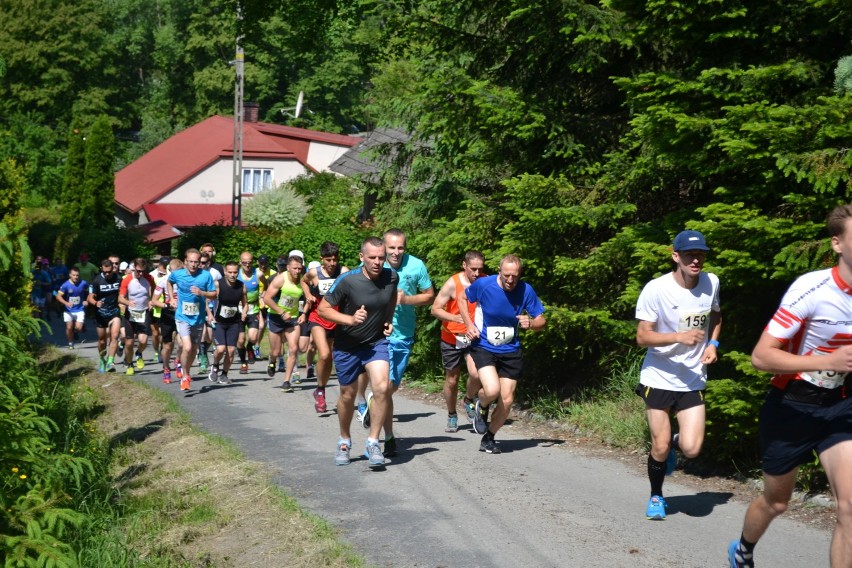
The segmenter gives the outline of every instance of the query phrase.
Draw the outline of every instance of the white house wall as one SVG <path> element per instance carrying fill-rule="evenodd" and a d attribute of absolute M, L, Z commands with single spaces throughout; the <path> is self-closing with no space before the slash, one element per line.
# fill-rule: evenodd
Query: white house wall
<path fill-rule="evenodd" d="M 233 166 L 232 161 L 223 159 L 216 162 L 156 202 L 163 204 L 230 204 L 232 200 L 232 184 Z M 307 173 L 307 169 L 297 160 L 259 160 L 243 159 L 243 168 L 273 169 L 274 173 L 274 182 L 276 186 L 286 181 Z"/>
<path fill-rule="evenodd" d="M 330 165 L 351 148 L 338 145 L 326 144 L 320 142 L 312 141 L 309 146 L 307 161 L 310 165 L 318 171 L 323 172 L 328 171 Z"/>

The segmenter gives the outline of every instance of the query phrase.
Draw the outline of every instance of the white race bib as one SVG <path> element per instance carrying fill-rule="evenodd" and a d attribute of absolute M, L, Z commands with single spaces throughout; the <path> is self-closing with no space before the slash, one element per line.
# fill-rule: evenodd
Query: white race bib
<path fill-rule="evenodd" d="M 325 296 L 329 291 L 334 284 L 334 280 L 328 279 L 320 280 L 319 279 L 318 288 L 320 295 Z"/>
<path fill-rule="evenodd" d="M 801 373 L 801 377 L 808 382 L 816 386 L 829 389 L 833 389 L 842 385 L 846 377 L 847 373 L 839 371 L 810 371 Z M 813 356 L 823 355 L 823 352 L 815 350 L 810 354 Z"/>
<path fill-rule="evenodd" d="M 704 312 L 687 314 L 681 314 L 678 323 L 678 332 L 688 331 L 696 329 L 702 329 L 707 330 L 709 327 L 709 322 L 710 310 Z"/>
<path fill-rule="evenodd" d="M 513 341 L 515 331 L 513 327 L 487 327 L 486 338 L 489 343 L 496 346 L 507 344 Z"/>
<path fill-rule="evenodd" d="M 182 305 L 182 314 L 186 316 L 197 316 L 199 313 L 199 308 L 198 304 L 190 302 L 184 302 Z"/>
<path fill-rule="evenodd" d="M 130 322 L 139 323 L 145 323 L 147 310 L 128 309 Z"/>
<path fill-rule="evenodd" d="M 470 345 L 470 339 L 465 335 L 455 335 L 455 349 L 467 349 Z"/>
<path fill-rule="evenodd" d="M 238 307 L 234 306 L 221 306 L 219 311 L 221 317 L 226 319 L 233 318 L 238 312 Z"/>
<path fill-rule="evenodd" d="M 282 296 L 279 300 L 279 305 L 283 308 L 292 308 L 298 305 L 298 301 L 296 298 L 289 296 Z"/>
<path fill-rule="evenodd" d="M 80 304 L 81 298 L 82 297 L 76 296 L 74 297 L 70 297 L 69 296 L 68 301 L 71 306 L 76 306 Z"/>

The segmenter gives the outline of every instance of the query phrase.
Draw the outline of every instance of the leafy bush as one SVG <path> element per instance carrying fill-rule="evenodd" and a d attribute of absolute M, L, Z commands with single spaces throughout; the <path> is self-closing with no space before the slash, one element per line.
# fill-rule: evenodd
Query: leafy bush
<path fill-rule="evenodd" d="M 285 183 L 276 188 L 263 191 L 244 203 L 242 210 L 242 220 L 247 225 L 276 230 L 283 230 L 300 224 L 307 214 L 307 205 L 304 199 L 292 189 L 289 183 Z"/>

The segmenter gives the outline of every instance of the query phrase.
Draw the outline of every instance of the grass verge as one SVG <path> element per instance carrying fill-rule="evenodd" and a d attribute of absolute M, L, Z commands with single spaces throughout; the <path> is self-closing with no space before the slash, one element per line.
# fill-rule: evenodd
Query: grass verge
<path fill-rule="evenodd" d="M 110 503 L 93 504 L 87 512 L 91 520 L 78 537 L 80 566 L 226 567 L 235 566 L 342 567 L 366 565 L 363 559 L 338 539 L 335 529 L 323 520 L 302 510 L 297 503 L 272 484 L 262 464 L 248 461 L 228 442 L 195 429 L 170 396 L 112 374 L 86 376 L 79 389 L 96 395 L 102 411 L 93 422 L 110 454 Z"/>

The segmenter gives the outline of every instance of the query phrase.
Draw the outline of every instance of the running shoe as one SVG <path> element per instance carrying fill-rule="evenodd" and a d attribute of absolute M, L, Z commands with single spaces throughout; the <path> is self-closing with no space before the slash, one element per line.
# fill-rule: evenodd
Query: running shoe
<path fill-rule="evenodd" d="M 175 364 L 176 378 L 182 380 L 184 377 L 184 375 L 182 367 L 180 363 Z"/>
<path fill-rule="evenodd" d="M 128 365 L 125 372 L 126 375 L 131 376 L 135 374 L 135 373 L 134 369 L 132 365 Z"/>
<path fill-rule="evenodd" d="M 106 372 L 116 372 L 116 367 L 114 363 L 114 362 L 107 361 L 106 368 Z"/>
<path fill-rule="evenodd" d="M 728 557 L 730 568 L 754 568 L 754 563 L 752 558 L 746 559 L 742 557 L 742 553 L 738 554 L 739 540 L 734 540 L 729 544 L 728 551 Z"/>
<path fill-rule="evenodd" d="M 318 413 L 323 413 L 327 411 L 327 406 L 325 398 L 325 393 L 324 389 L 317 388 L 313 391 L 313 395 L 315 402 L 315 411 Z"/>
<path fill-rule="evenodd" d="M 290 382 L 291 381 L 284 381 L 281 388 L 282 392 L 289 393 L 293 392 L 294 390 Z"/>
<path fill-rule="evenodd" d="M 384 446 L 383 453 L 385 457 L 393 457 L 397 455 L 397 443 L 395 437 L 391 436 L 385 440 Z"/>
<path fill-rule="evenodd" d="M 99 357 L 98 372 L 103 374 L 106 370 L 106 361 L 103 357 Z"/>
<path fill-rule="evenodd" d="M 142 355 L 137 353 L 136 359 L 135 362 L 136 368 L 140 370 L 144 369 L 145 364 Z"/>
<path fill-rule="evenodd" d="M 279 356 L 278 361 L 278 372 L 285 372 L 286 368 L 285 362 L 283 356 Z"/>
<path fill-rule="evenodd" d="M 262 355 L 261 350 L 259 345 L 255 345 L 253 349 L 254 355 L 256 359 L 262 359 Z"/>
<path fill-rule="evenodd" d="M 191 382 L 189 377 L 185 375 L 184 375 L 182 379 L 180 381 L 180 390 L 185 392 L 190 390 L 190 388 Z"/>
<path fill-rule="evenodd" d="M 157 352 L 155 362 L 158 364 L 162 364 L 162 360 L 160 352 Z"/>
<path fill-rule="evenodd" d="M 485 435 L 481 441 L 479 451 L 491 454 L 499 454 L 503 452 L 493 437 L 485 437 Z"/>
<path fill-rule="evenodd" d="M 75 348 L 74 349 L 74 345 L 73 343 L 69 343 L 68 345 L 68 349 L 70 350 L 74 350 Z"/>
<path fill-rule="evenodd" d="M 171 382 L 171 372 L 167 370 L 163 372 L 163 383 L 166 384 L 170 384 Z"/>
<path fill-rule="evenodd" d="M 366 441 L 365 456 L 368 460 L 370 467 L 380 467 L 385 465 L 384 456 L 377 442 L 370 443 L 372 442 Z"/>
<path fill-rule="evenodd" d="M 470 424 L 474 424 L 475 416 L 475 401 L 470 399 L 465 396 L 463 399 L 463 405 L 467 415 L 468 420 Z"/>
<path fill-rule="evenodd" d="M 274 376 L 275 372 L 275 364 L 271 362 L 270 362 L 267 367 L 267 374 L 270 378 Z"/>
<path fill-rule="evenodd" d="M 646 510 L 646 518 L 649 520 L 666 520 L 666 504 L 664 498 L 660 496 L 651 496 L 648 502 Z"/>
<path fill-rule="evenodd" d="M 292 374 L 291 378 L 291 382 L 295 385 L 299 385 L 303 382 L 302 381 L 297 367 Z"/>
<path fill-rule="evenodd" d="M 211 368 L 210 372 L 208 375 L 208 380 L 213 383 L 217 383 L 219 378 L 219 369 L 218 365 L 213 365 Z"/>
<path fill-rule="evenodd" d="M 221 375 L 220 373 L 218 380 L 218 384 L 224 385 L 228 385 L 232 384 L 232 382 L 227 375 L 227 374 L 223 373 Z"/>
<path fill-rule="evenodd" d="M 313 364 L 309 366 L 307 366 L 306 371 L 306 379 L 309 380 L 315 378 L 315 373 Z"/>
<path fill-rule="evenodd" d="M 335 464 L 339 466 L 350 465 L 350 444 L 343 440 L 339 440 L 335 456 Z"/>
<path fill-rule="evenodd" d="M 371 421 L 370 414 L 371 407 L 373 399 L 373 395 L 372 391 L 366 394 L 366 410 L 363 416 L 362 425 L 365 429 L 369 429 Z"/>
<path fill-rule="evenodd" d="M 248 374 L 248 365 L 244 363 L 245 364 L 241 364 L 240 369 L 240 374 Z"/>
<path fill-rule="evenodd" d="M 457 414 L 452 414 L 454 415 L 449 415 L 447 419 L 447 423 L 445 428 L 445 432 L 454 433 L 458 431 L 458 418 Z"/>
<path fill-rule="evenodd" d="M 488 409 L 487 405 L 483 410 L 479 399 L 477 399 L 475 404 L 474 419 L 472 423 L 474 431 L 479 434 L 485 434 L 488 428 Z"/>
<path fill-rule="evenodd" d="M 208 366 L 205 362 L 203 365 L 200 361 L 199 364 L 199 373 L 203 375 L 207 373 L 208 371 Z"/>
<path fill-rule="evenodd" d="M 254 364 L 256 360 L 254 347 L 253 348 L 247 349 L 247 360 L 249 364 Z"/>
<path fill-rule="evenodd" d="M 358 421 L 363 423 L 364 417 L 367 413 L 367 405 L 366 400 L 365 402 L 357 404 L 356 413 L 356 418 Z"/>

